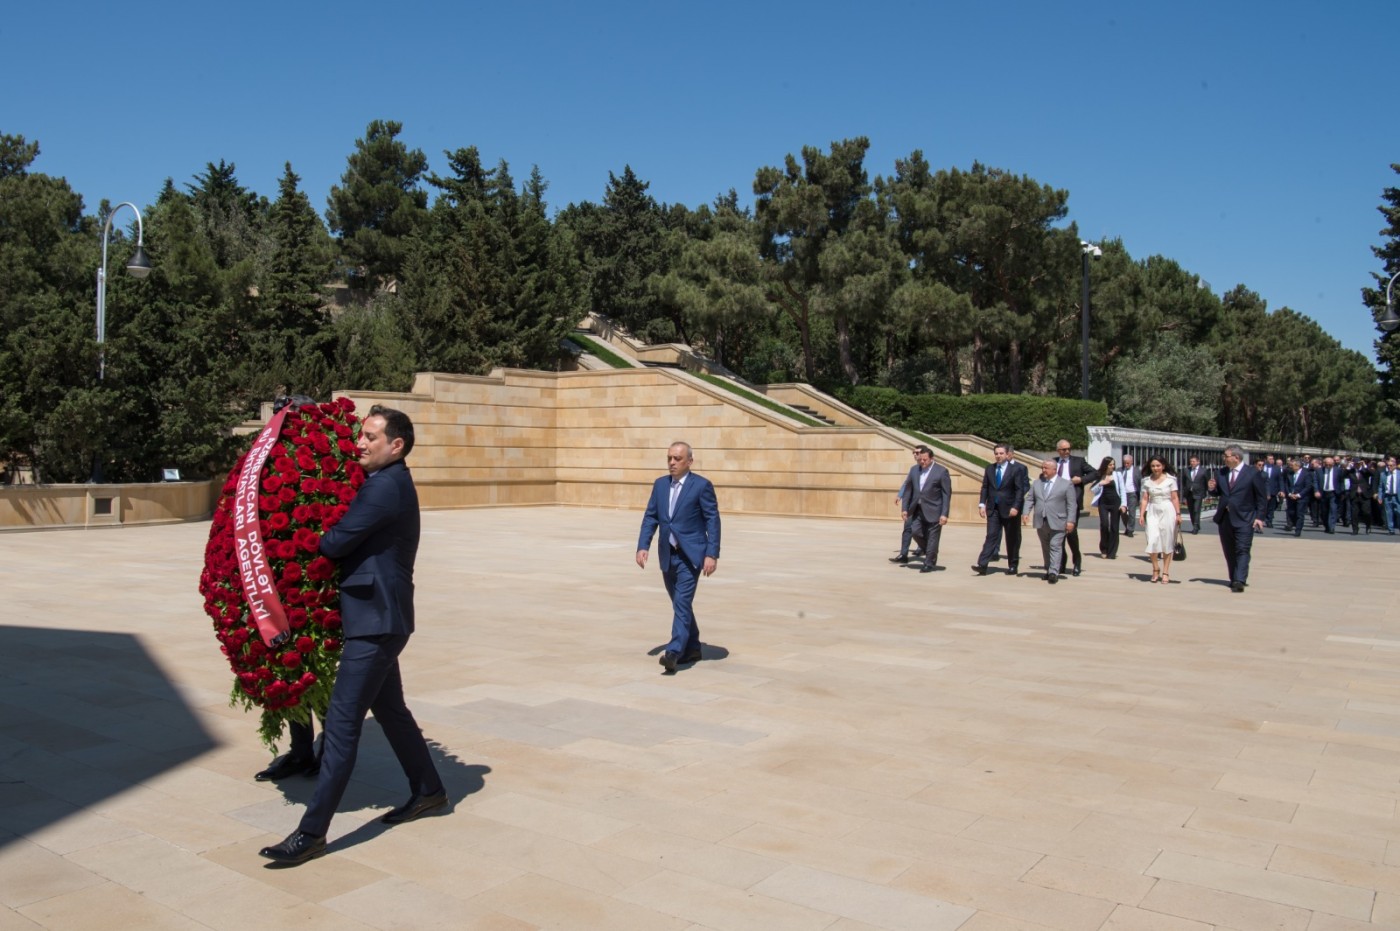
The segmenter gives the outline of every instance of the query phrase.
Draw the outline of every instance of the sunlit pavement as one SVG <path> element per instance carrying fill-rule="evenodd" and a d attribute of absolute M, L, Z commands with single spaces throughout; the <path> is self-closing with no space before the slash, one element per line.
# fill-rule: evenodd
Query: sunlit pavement
<path fill-rule="evenodd" d="M 981 528 L 947 527 L 936 574 L 890 564 L 900 533 L 897 523 L 728 516 L 718 574 L 700 584 L 697 606 L 706 658 L 667 676 L 655 660 L 670 623 L 659 571 L 633 564 L 639 512 L 545 507 L 426 512 L 418 570 L 418 631 L 402 660 L 409 701 L 432 744 L 454 804 L 450 813 L 390 829 L 374 819 L 408 795 L 391 753 L 371 723 L 327 856 L 293 869 L 269 868 L 256 851 L 294 829 L 312 782 L 254 783 L 251 775 L 268 762 L 252 716 L 227 705 L 231 677 L 195 593 L 208 524 L 0 535 L 0 928 L 327 928 L 832 929 L 1136 929 L 1164 931 L 1400 928 L 1400 616 L 1396 549 L 1314 534 L 1259 537 L 1247 591 L 1226 588 L 1217 538 L 1203 530 L 1166 586 L 1149 584 L 1143 534 L 1124 540 L 1116 562 L 1086 555 L 1084 574 L 1052 587 L 1041 581 L 1038 542 L 1028 533 L 1021 577 L 972 574 Z"/>

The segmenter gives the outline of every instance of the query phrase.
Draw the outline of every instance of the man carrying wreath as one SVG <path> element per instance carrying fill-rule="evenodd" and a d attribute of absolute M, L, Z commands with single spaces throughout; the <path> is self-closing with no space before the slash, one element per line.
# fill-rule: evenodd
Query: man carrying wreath
<path fill-rule="evenodd" d="M 342 577 L 340 594 L 344 644 L 323 730 L 324 746 L 316 789 L 297 829 L 280 843 L 261 849 L 260 855 L 282 864 L 299 864 L 325 853 L 328 827 L 353 771 L 361 731 L 367 712 L 374 713 L 409 782 L 410 799 L 381 818 L 388 824 L 401 824 L 447 805 L 447 796 L 423 737 L 404 700 L 398 658 L 414 629 L 413 571 L 420 534 L 420 516 L 415 486 L 404 460 L 414 445 L 413 424 L 404 412 L 375 405 L 362 423 L 358 443 L 361 465 L 369 475 L 343 518 L 320 538 L 320 553 L 340 562 Z"/>

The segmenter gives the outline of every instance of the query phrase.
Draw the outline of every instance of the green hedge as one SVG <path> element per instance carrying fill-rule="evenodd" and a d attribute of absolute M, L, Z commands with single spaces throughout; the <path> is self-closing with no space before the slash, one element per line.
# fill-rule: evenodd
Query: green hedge
<path fill-rule="evenodd" d="M 1068 438 L 1076 448 L 1084 449 L 1088 442 L 1087 426 L 1109 423 L 1106 403 L 1029 395 L 988 394 L 965 396 L 933 395 L 905 395 L 892 388 L 857 386 L 837 393 L 845 402 L 888 425 L 935 434 L 973 434 L 995 442 L 1008 441 L 1017 449 L 1051 451 L 1059 438 Z"/>

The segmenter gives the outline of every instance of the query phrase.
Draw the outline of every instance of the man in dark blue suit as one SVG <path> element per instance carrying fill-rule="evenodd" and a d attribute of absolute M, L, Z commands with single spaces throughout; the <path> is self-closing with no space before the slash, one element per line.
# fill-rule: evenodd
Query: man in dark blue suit
<path fill-rule="evenodd" d="M 1314 473 L 1314 494 L 1319 506 L 1319 517 L 1326 533 L 1331 534 L 1335 533 L 1335 526 L 1338 518 L 1339 506 L 1343 490 L 1343 470 L 1338 466 L 1333 458 L 1329 456 L 1323 459 L 1321 468 Z"/>
<path fill-rule="evenodd" d="M 1222 548 L 1229 572 L 1231 589 L 1237 594 L 1246 588 L 1253 534 L 1263 528 L 1268 496 L 1265 478 L 1261 471 L 1244 463 L 1242 447 L 1232 444 L 1225 448 L 1223 455 L 1226 466 L 1211 479 L 1210 490 L 1220 495 L 1213 521 L 1218 525 Z"/>
<path fill-rule="evenodd" d="M 987 520 L 987 530 L 983 548 L 972 570 L 985 576 L 990 561 L 998 551 L 1004 533 L 1007 546 L 1008 572 L 1014 576 L 1018 574 L 1021 534 L 1020 510 L 1030 489 L 1027 469 L 1012 458 L 1011 447 L 1006 443 L 999 443 L 994 448 L 995 462 L 986 468 L 979 498 L 979 511 Z"/>
<path fill-rule="evenodd" d="M 1276 460 L 1275 454 L 1267 454 L 1263 470 L 1268 498 L 1265 516 L 1265 526 L 1273 530 L 1276 510 L 1280 502 L 1284 500 L 1284 488 L 1285 484 L 1283 467 L 1281 461 Z"/>
<path fill-rule="evenodd" d="M 674 606 L 671 638 L 659 660 L 668 675 L 674 673 L 678 664 L 689 664 L 701 660 L 701 645 L 693 604 L 699 576 L 709 577 L 715 572 L 720 551 L 720 517 L 714 486 L 708 479 L 691 471 L 693 452 L 688 443 L 675 442 L 668 449 L 668 475 L 656 480 L 642 520 L 635 559 L 638 566 L 645 568 L 653 536 L 660 529 L 659 562 L 667 592 Z"/>
<path fill-rule="evenodd" d="M 366 713 L 372 711 L 407 777 L 411 794 L 407 803 L 388 812 L 381 820 L 392 825 L 407 822 L 446 805 L 447 796 L 422 734 L 405 703 L 398 658 L 414 629 L 413 572 L 421 529 L 416 489 L 404 460 L 414 446 L 413 422 L 403 412 L 375 405 L 362 423 L 358 442 L 361 465 L 369 475 L 343 518 L 320 538 L 320 552 L 340 561 L 343 650 L 323 730 L 324 747 L 317 787 L 297 830 L 280 843 L 260 850 L 262 856 L 287 865 L 304 862 L 325 852 L 328 826 L 350 779 Z"/>
<path fill-rule="evenodd" d="M 1296 459 L 1292 459 L 1284 480 L 1285 497 L 1287 502 L 1286 518 L 1288 522 L 1288 529 L 1292 530 L 1295 537 L 1301 536 L 1304 520 L 1308 513 L 1308 505 L 1312 498 L 1314 489 L 1313 480 L 1313 471 Z"/>

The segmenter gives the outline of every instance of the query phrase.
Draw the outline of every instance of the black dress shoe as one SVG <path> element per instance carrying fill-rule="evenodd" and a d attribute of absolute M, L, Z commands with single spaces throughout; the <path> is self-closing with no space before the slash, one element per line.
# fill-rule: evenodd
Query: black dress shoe
<path fill-rule="evenodd" d="M 416 819 L 430 812 L 446 806 L 448 799 L 444 789 L 434 794 L 422 796 L 414 795 L 403 805 L 393 809 L 381 817 L 381 822 L 392 825 L 402 824 Z"/>
<path fill-rule="evenodd" d="M 1046 578 L 1049 584 L 1056 584 L 1058 580 L 1058 574 L 1048 574 Z"/>
<path fill-rule="evenodd" d="M 670 651 L 665 651 L 659 659 L 659 663 L 663 666 L 668 673 L 674 673 L 677 667 L 678 655 Z"/>
<path fill-rule="evenodd" d="M 1245 582 L 1236 582 L 1231 583 L 1231 590 L 1235 593 L 1242 593 L 1245 589 Z"/>
<path fill-rule="evenodd" d="M 290 754 L 286 754 L 276 758 L 268 767 L 254 775 L 255 781 L 275 781 L 297 775 L 315 776 L 319 771 L 319 761 L 314 757 L 295 757 Z"/>
<path fill-rule="evenodd" d="M 1019 571 L 1018 566 L 1014 565 L 1008 566 L 1008 574 L 1012 576 L 1019 576 Z"/>
<path fill-rule="evenodd" d="M 935 566 L 931 564 L 925 564 L 919 569 L 920 573 L 930 573 L 935 571 Z"/>
<path fill-rule="evenodd" d="M 702 652 L 700 648 L 690 651 L 686 651 L 678 660 L 678 664 L 692 664 L 702 660 Z"/>
<path fill-rule="evenodd" d="M 975 564 L 970 568 L 980 576 L 985 576 L 987 573 L 987 568 L 985 565 Z"/>
<path fill-rule="evenodd" d="M 1075 577 L 1079 577 L 1081 573 L 1081 568 L 1077 566 L 1072 569 L 1071 575 Z"/>
<path fill-rule="evenodd" d="M 263 848 L 259 852 L 260 856 L 282 864 L 295 865 L 322 855 L 326 852 L 326 840 L 324 836 L 317 837 L 297 830 L 293 832 L 279 844 Z"/>
<path fill-rule="evenodd" d="M 909 563 L 909 557 L 906 555 L 901 555 L 894 557 L 892 557 L 888 560 L 893 563 L 904 564 Z"/>

